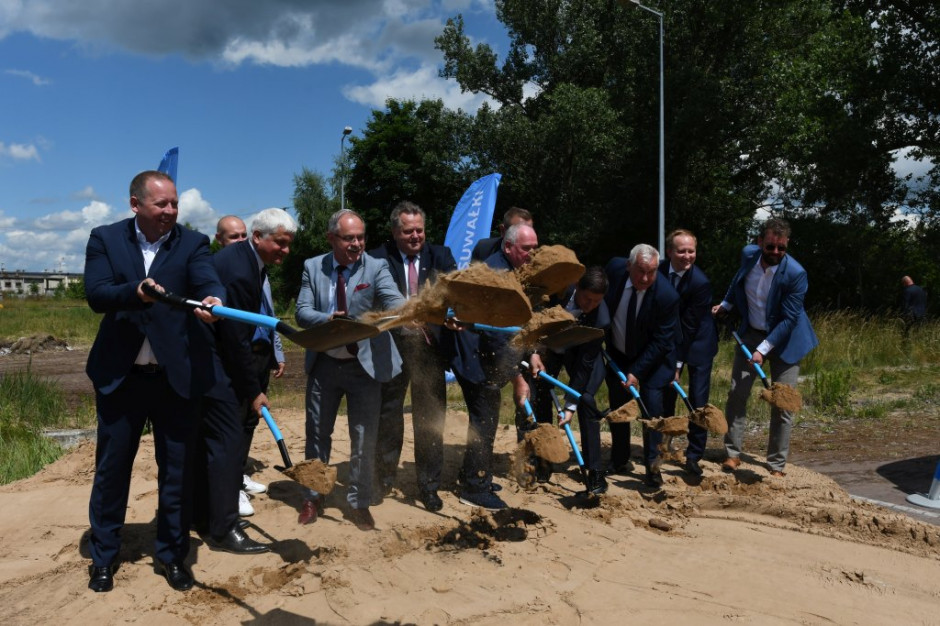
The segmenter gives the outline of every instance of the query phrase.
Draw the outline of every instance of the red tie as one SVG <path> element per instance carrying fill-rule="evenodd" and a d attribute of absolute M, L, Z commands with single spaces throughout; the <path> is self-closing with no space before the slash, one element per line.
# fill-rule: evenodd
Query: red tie
<path fill-rule="evenodd" d="M 416 256 L 412 255 L 408 256 L 409 263 L 408 274 L 408 287 L 409 297 L 417 296 L 418 292 L 418 274 L 416 266 Z"/>
<path fill-rule="evenodd" d="M 346 283 L 344 273 L 347 268 L 346 266 L 337 266 L 337 273 L 336 289 L 335 302 L 336 304 L 335 311 L 341 311 L 348 316 L 349 312 L 347 308 Z M 345 346 L 348 351 L 354 356 L 358 355 L 359 347 L 357 343 L 350 343 Z"/>

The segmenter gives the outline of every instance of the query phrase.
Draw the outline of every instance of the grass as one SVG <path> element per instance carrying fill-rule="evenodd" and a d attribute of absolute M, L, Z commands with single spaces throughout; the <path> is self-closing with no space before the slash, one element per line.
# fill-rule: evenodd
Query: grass
<path fill-rule="evenodd" d="M 59 339 L 65 340 L 74 347 L 88 347 L 92 344 L 98 329 L 101 316 L 90 309 L 85 301 L 42 297 L 30 297 L 24 298 L 4 297 L 0 311 L 0 339 L 5 338 L 16 339 L 20 337 L 36 335 L 52 335 Z"/>
<path fill-rule="evenodd" d="M 47 464 L 54 461 L 62 454 L 62 450 L 57 443 L 42 435 L 43 430 L 54 428 L 68 428 L 89 425 L 87 407 L 78 407 L 74 410 L 69 409 L 63 394 L 52 381 L 36 377 L 28 368 L 23 371 L 8 372 L 0 378 L 0 396 L 4 400 L 0 408 L 0 484 L 4 484 L 32 475 Z"/>

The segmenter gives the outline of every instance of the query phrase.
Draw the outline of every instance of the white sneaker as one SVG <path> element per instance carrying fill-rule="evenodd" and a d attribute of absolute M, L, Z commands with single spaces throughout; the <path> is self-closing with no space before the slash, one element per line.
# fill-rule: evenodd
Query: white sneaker
<path fill-rule="evenodd" d="M 245 517 L 253 515 L 255 511 L 254 510 L 245 491 L 239 491 L 239 515 Z"/>
<path fill-rule="evenodd" d="M 243 475 L 243 489 L 246 493 L 253 494 L 259 494 L 264 493 L 268 490 L 265 485 L 252 480 L 248 475 Z"/>

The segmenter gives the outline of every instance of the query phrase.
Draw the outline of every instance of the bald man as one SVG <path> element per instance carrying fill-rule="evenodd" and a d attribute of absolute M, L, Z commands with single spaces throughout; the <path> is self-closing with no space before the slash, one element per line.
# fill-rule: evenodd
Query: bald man
<path fill-rule="evenodd" d="M 236 216 L 232 215 L 228 215 L 221 218 L 217 224 L 217 230 L 215 238 L 223 248 L 233 243 L 246 239 L 248 235 L 246 226 L 243 220 Z"/>

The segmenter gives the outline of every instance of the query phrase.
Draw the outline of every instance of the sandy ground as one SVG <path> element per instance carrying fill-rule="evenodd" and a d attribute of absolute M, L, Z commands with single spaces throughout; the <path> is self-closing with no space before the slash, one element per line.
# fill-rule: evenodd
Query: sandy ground
<path fill-rule="evenodd" d="M 733 477 L 720 473 L 715 457 L 703 464 L 706 476 L 690 482 L 674 464 L 663 467 L 667 485 L 659 492 L 643 489 L 639 473 L 617 479 L 595 506 L 587 507 L 572 494 L 580 487 L 575 465 L 560 466 L 552 481 L 529 492 L 501 477 L 502 495 L 512 508 L 503 515 L 485 515 L 459 503 L 452 491 L 466 433 L 466 415 L 448 413 L 444 508 L 439 514 L 428 513 L 415 502 L 413 455 L 409 436 L 399 474 L 401 489 L 373 508 L 377 531 L 361 532 L 343 518 L 348 446 L 345 419 L 338 420 L 333 454 L 341 482 L 327 500 L 326 514 L 310 527 L 296 525 L 302 491 L 273 467 L 281 458 L 268 432 L 258 433 L 252 455 L 262 468 L 254 477 L 270 484 L 270 493 L 254 497 L 251 536 L 272 544 L 272 553 L 246 557 L 211 550 L 194 533 L 189 561 L 198 585 L 187 593 L 174 592 L 153 569 L 152 545 L 155 532 L 156 475 L 151 438 L 146 438 L 138 456 L 115 590 L 104 595 L 87 590 L 87 504 L 93 473 L 94 443 L 83 444 L 33 477 L 0 488 L 0 618 L 3 624 L 70 623 L 263 624 L 608 624 L 617 619 L 653 624 L 940 624 L 940 528 L 855 500 L 828 477 L 793 465 L 785 479 L 772 478 L 755 457 Z M 274 411 L 289 448 L 298 457 L 304 446 L 301 411 Z M 500 428 L 497 444 L 497 475 L 506 476 L 515 443 L 514 429 Z"/>

